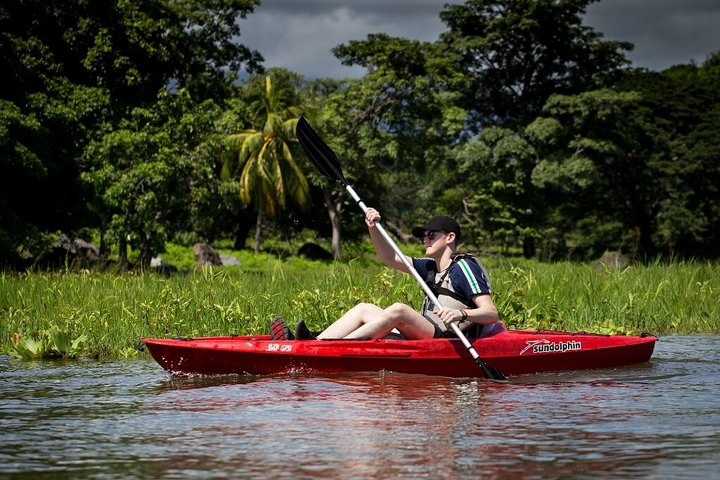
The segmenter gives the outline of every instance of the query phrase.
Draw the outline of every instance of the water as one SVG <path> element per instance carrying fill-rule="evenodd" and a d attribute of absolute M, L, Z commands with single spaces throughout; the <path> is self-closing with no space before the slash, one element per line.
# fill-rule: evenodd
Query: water
<path fill-rule="evenodd" d="M 0 478 L 75 478 L 399 478 L 713 478 L 720 467 L 720 359 L 717 350 L 720 336 L 665 336 L 658 343 L 651 363 L 622 369 L 514 377 L 507 385 L 472 379 L 456 379 L 384 373 L 321 376 L 173 378 L 150 360 L 100 363 L 92 361 L 20 362 L 0 356 Z"/>

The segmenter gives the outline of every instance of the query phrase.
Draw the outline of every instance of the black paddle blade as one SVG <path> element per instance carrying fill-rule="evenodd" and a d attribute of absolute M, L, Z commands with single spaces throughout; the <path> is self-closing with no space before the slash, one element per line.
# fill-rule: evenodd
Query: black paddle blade
<path fill-rule="evenodd" d="M 348 183 L 344 176 L 337 157 L 330 147 L 326 144 L 314 130 L 304 117 L 301 116 L 297 122 L 296 131 L 296 135 L 300 143 L 306 152 L 311 161 L 321 174 L 338 181 L 345 185 Z"/>
<path fill-rule="evenodd" d="M 481 368 L 482 368 L 486 378 L 493 380 L 506 381 L 507 377 L 501 372 L 478 358 L 476 361 Z"/>

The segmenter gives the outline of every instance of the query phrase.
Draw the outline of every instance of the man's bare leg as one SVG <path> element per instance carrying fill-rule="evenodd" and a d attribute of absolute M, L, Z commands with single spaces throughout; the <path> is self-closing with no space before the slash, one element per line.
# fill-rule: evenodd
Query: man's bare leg
<path fill-rule="evenodd" d="M 368 322 L 380 317 L 384 311 L 381 308 L 375 305 L 367 303 L 360 303 L 348 311 L 339 319 L 317 336 L 318 339 L 335 339 L 344 338 Z"/>

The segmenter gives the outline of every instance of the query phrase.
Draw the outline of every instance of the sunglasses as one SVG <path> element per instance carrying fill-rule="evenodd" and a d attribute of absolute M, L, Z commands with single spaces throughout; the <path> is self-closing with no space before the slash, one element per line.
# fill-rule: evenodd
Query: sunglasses
<path fill-rule="evenodd" d="M 430 231 L 425 234 L 421 239 L 423 243 L 427 241 L 433 242 L 440 235 L 445 235 L 448 233 L 441 230 L 437 230 L 435 231 Z"/>

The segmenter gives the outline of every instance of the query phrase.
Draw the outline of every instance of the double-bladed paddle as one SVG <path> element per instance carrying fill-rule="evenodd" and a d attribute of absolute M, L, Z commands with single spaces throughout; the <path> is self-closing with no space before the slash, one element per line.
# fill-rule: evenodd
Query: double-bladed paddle
<path fill-rule="evenodd" d="M 304 117 L 299 118 L 296 128 L 296 135 L 311 161 L 320 173 L 339 182 L 356 202 L 363 212 L 367 212 L 368 208 L 351 186 L 343 174 L 338 158 L 329 146 L 321 139 Z M 428 297 L 436 306 L 441 308 L 441 304 L 437 297 L 415 269 L 409 259 L 402 252 L 380 223 L 376 221 L 376 228 L 383 238 L 392 248 L 420 285 Z M 496 369 L 484 362 L 457 324 L 453 322 L 450 326 L 478 365 L 483 371 L 487 378 L 495 380 L 507 380 L 506 376 Z"/>

